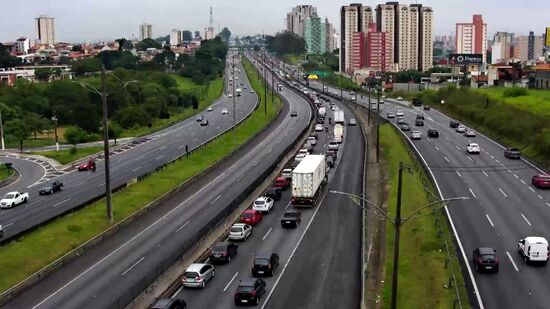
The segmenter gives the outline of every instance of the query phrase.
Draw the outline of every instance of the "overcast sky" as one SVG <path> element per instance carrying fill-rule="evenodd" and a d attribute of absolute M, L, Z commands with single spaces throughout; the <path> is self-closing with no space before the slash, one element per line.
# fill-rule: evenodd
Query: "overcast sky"
<path fill-rule="evenodd" d="M 316 6 L 321 17 L 328 17 L 339 32 L 338 18 L 340 6 L 350 3 L 331 0 L 321 0 L 305 2 L 286 0 L 99 0 L 1 0 L 0 21 L 0 42 L 14 40 L 20 36 L 27 36 L 33 40 L 37 37 L 34 18 L 41 14 L 46 14 L 55 18 L 56 41 L 80 42 L 93 41 L 100 39 L 131 38 L 138 35 L 138 25 L 144 22 L 152 23 L 154 37 L 166 35 L 173 28 L 184 30 L 203 30 L 209 23 L 209 7 L 213 5 L 215 30 L 218 31 L 218 25 L 226 26 L 235 34 L 273 33 L 283 29 L 286 13 L 294 6 L 300 4 L 310 4 Z M 526 35 L 530 29 L 539 34 L 543 33 L 545 27 L 550 25 L 550 0 L 426 0 L 424 1 L 400 1 L 404 3 L 420 3 L 430 6 L 434 9 L 436 34 L 446 34 L 454 32 L 456 22 L 470 22 L 472 14 L 482 14 L 487 24 L 489 34 L 499 31 L 508 31 Z M 384 1 L 367 1 L 361 3 L 373 6 Z"/>

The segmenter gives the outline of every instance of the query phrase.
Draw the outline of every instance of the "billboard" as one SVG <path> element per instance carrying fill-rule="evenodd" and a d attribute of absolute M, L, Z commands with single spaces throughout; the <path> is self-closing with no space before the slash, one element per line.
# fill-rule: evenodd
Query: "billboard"
<path fill-rule="evenodd" d="M 546 30 L 546 47 L 550 47 L 550 27 L 547 27 Z"/>
<path fill-rule="evenodd" d="M 481 65 L 483 61 L 483 55 L 481 54 L 450 54 L 449 57 L 449 64 L 454 65 Z"/>

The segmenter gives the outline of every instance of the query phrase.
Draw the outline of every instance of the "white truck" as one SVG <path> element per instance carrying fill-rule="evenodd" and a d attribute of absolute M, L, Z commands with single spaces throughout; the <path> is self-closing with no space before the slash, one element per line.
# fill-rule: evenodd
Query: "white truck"
<path fill-rule="evenodd" d="M 340 124 L 335 124 L 333 131 L 334 133 L 334 140 L 339 143 L 342 143 L 344 132 L 343 126 Z"/>
<path fill-rule="evenodd" d="M 353 103 L 354 102 L 356 101 L 356 96 L 355 91 L 354 93 L 353 91 L 349 93 L 350 99 Z"/>
<path fill-rule="evenodd" d="M 237 96 L 241 96 L 242 91 L 241 88 L 236 88 L 235 91 Z"/>
<path fill-rule="evenodd" d="M 326 181 L 326 170 L 325 155 L 307 155 L 292 172 L 292 192 L 291 199 L 292 205 L 297 206 L 314 207 L 320 194 L 322 187 Z"/>
<path fill-rule="evenodd" d="M 23 193 L 22 193 L 16 191 L 12 192 L 8 192 L 0 201 L 0 208 L 11 208 L 23 203 L 27 202 L 29 198 L 29 194 L 27 192 Z"/>
<path fill-rule="evenodd" d="M 341 110 L 335 110 L 334 113 L 334 122 L 337 124 L 344 124 L 345 120 L 344 116 L 344 112 Z"/>
<path fill-rule="evenodd" d="M 318 110 L 319 117 L 323 117 L 324 118 L 326 114 L 326 108 L 324 107 L 320 107 Z"/>

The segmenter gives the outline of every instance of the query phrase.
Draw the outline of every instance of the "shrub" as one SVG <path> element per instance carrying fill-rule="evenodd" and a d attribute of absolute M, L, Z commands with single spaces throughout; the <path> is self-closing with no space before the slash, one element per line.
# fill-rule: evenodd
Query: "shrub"
<path fill-rule="evenodd" d="M 504 90 L 503 95 L 505 97 L 516 97 L 529 95 L 527 89 L 519 87 L 513 87 Z"/>

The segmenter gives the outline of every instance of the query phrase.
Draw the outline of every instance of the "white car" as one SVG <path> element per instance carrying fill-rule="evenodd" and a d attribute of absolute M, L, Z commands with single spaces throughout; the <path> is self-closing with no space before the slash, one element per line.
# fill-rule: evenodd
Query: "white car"
<path fill-rule="evenodd" d="M 339 148 L 339 143 L 336 141 L 331 141 L 330 143 L 329 141 L 328 148 L 330 150 L 338 150 Z"/>
<path fill-rule="evenodd" d="M 1 224 L 0 227 L 0 239 L 3 238 L 4 234 L 4 230 Z"/>
<path fill-rule="evenodd" d="M 518 242 L 518 250 L 523 257 L 525 263 L 536 262 L 540 262 L 544 264 L 548 263 L 549 250 L 548 245 L 548 241 L 543 237 L 534 236 L 530 236 L 522 239 Z"/>
<path fill-rule="evenodd" d="M 416 140 L 422 139 L 421 138 L 421 132 L 419 131 L 412 131 L 411 134 L 411 139 Z"/>
<path fill-rule="evenodd" d="M 463 134 L 467 137 L 476 137 L 476 135 L 475 131 L 471 130 L 468 130 Z"/>
<path fill-rule="evenodd" d="M 29 194 L 27 193 L 22 193 L 15 191 L 13 192 L 8 192 L 0 201 L 0 208 L 9 208 L 14 207 L 20 204 L 25 203 L 27 202 L 29 198 Z"/>
<path fill-rule="evenodd" d="M 315 131 L 323 131 L 324 129 L 323 125 L 319 124 L 318 123 L 315 127 Z"/>
<path fill-rule="evenodd" d="M 308 155 L 304 154 L 299 154 L 295 156 L 295 161 L 299 162 L 303 160 L 303 158 L 304 158 Z"/>
<path fill-rule="evenodd" d="M 404 112 L 401 110 L 397 110 L 396 112 L 396 116 L 398 117 L 402 117 L 404 116 Z"/>
<path fill-rule="evenodd" d="M 255 201 L 252 208 L 254 210 L 265 213 L 269 213 L 273 207 L 274 202 L 272 198 L 268 197 L 260 197 L 255 200 Z"/>
<path fill-rule="evenodd" d="M 207 111 L 213 111 L 213 107 L 211 106 L 210 105 L 207 109 Z"/>
<path fill-rule="evenodd" d="M 222 109 L 221 113 L 224 114 L 228 114 L 228 110 L 224 108 L 225 109 Z"/>
<path fill-rule="evenodd" d="M 461 133 L 465 133 L 466 131 L 466 127 L 462 125 L 460 125 L 456 128 L 456 132 Z"/>
<path fill-rule="evenodd" d="M 403 100 L 403 98 L 399 96 L 398 95 L 397 100 L 399 100 L 399 101 Z"/>
<path fill-rule="evenodd" d="M 281 175 L 283 177 L 287 179 L 291 179 L 292 177 L 292 169 L 288 168 L 290 169 L 283 169 Z"/>
<path fill-rule="evenodd" d="M 307 138 L 307 142 L 311 145 L 316 145 L 317 143 L 317 139 L 315 137 L 311 136 Z"/>
<path fill-rule="evenodd" d="M 299 154 L 307 155 L 309 154 L 309 150 L 304 148 L 303 148 L 299 150 Z"/>
<path fill-rule="evenodd" d="M 234 96 L 232 94 L 228 94 L 228 98 L 232 98 Z"/>
<path fill-rule="evenodd" d="M 355 126 L 357 123 L 356 124 L 356 119 L 352 118 L 351 118 L 349 122 L 350 127 L 351 126 Z"/>
<path fill-rule="evenodd" d="M 334 111 L 338 110 L 338 107 L 336 105 L 332 105 L 331 108 L 332 111 Z"/>
<path fill-rule="evenodd" d="M 395 114 L 391 112 L 390 111 L 387 115 L 387 118 L 395 118 Z"/>
<path fill-rule="evenodd" d="M 477 153 L 478 155 L 480 152 L 480 146 L 476 143 L 469 143 L 467 146 L 467 152 L 471 154 Z"/>
<path fill-rule="evenodd" d="M 243 241 L 250 237 L 252 232 L 252 228 L 250 225 L 242 223 L 236 223 L 230 228 L 228 236 L 229 240 L 241 240 Z"/>

